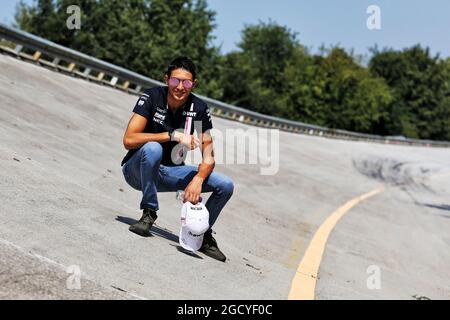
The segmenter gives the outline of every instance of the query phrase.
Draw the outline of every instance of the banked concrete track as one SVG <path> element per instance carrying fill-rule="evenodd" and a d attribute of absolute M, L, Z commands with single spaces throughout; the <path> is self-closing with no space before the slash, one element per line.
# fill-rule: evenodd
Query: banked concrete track
<path fill-rule="evenodd" d="M 383 191 L 353 206 L 331 229 L 315 284 L 315 299 L 450 299 L 450 149 L 411 147 L 336 140 L 280 132 L 280 158 L 278 174 L 260 175 L 262 165 L 218 165 L 216 170 L 231 176 L 235 182 L 235 194 L 214 227 L 219 245 L 229 258 L 226 263 L 217 262 L 201 254 L 191 256 L 178 251 L 179 205 L 172 194 L 160 195 L 161 207 L 153 238 L 142 238 L 128 232 L 128 226 L 141 216 L 138 207 L 141 195 L 126 184 L 121 173 L 120 162 L 125 152 L 122 143 L 122 136 L 137 98 L 126 93 L 61 74 L 0 54 L 0 298 L 122 299 L 287 299 L 299 270 L 299 265 L 316 231 L 331 214 L 350 200 L 381 187 Z M 214 128 L 223 133 L 228 128 L 251 129 L 246 125 L 213 117 Z M 73 290 L 73 275 L 66 272 L 81 270 L 80 288 Z"/>

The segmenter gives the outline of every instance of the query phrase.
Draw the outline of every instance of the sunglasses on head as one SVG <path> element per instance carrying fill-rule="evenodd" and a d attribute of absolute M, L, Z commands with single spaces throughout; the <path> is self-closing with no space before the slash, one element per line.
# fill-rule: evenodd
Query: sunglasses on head
<path fill-rule="evenodd" d="M 177 87 L 181 81 L 182 83 L 184 88 L 189 89 L 191 89 L 192 88 L 194 84 L 193 81 L 187 79 L 183 80 L 174 77 L 170 77 L 172 78 L 169 78 L 168 83 L 170 87 Z"/>

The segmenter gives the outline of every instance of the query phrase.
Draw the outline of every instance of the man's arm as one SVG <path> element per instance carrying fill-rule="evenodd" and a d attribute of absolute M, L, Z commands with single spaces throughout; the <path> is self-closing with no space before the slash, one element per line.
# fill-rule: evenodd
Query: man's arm
<path fill-rule="evenodd" d="M 158 133 L 144 133 L 144 132 L 148 119 L 136 113 L 134 113 L 129 122 L 123 138 L 124 147 L 128 150 L 132 149 L 136 149 L 140 147 L 146 143 L 152 141 L 161 143 L 166 142 L 170 140 L 170 136 L 168 132 Z"/>
<path fill-rule="evenodd" d="M 204 180 L 211 174 L 215 166 L 214 154 L 213 147 L 213 143 L 211 135 L 207 132 L 202 134 L 201 139 L 201 143 L 200 147 L 202 154 L 202 162 L 198 168 L 198 172 L 196 176 Z"/>
<path fill-rule="evenodd" d="M 124 147 L 128 150 L 132 149 L 136 149 L 140 147 L 146 143 L 152 141 L 161 143 L 166 142 L 171 140 L 170 131 L 159 133 L 145 133 L 143 132 L 146 126 L 148 119 L 136 113 L 134 113 L 129 122 L 128 126 L 124 135 L 123 140 Z M 172 140 L 181 143 L 191 150 L 194 150 L 199 144 L 198 138 L 191 135 L 187 136 L 180 132 L 174 131 L 172 138 Z"/>
<path fill-rule="evenodd" d="M 203 133 L 201 137 L 201 143 L 200 147 L 202 154 L 202 162 L 198 168 L 198 173 L 194 177 L 186 188 L 185 193 L 184 200 L 196 204 L 199 200 L 204 180 L 212 173 L 215 166 L 215 164 L 212 138 L 208 131 Z"/>

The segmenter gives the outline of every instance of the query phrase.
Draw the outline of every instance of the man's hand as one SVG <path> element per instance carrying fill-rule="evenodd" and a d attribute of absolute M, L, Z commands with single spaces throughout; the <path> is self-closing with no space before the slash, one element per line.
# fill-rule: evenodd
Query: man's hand
<path fill-rule="evenodd" d="M 199 201 L 202 188 L 203 180 L 204 179 L 198 176 L 195 176 L 191 181 L 187 187 L 186 187 L 184 195 L 184 202 L 188 201 L 192 203 L 193 204 L 197 204 Z"/>
<path fill-rule="evenodd" d="M 190 150 L 193 150 L 197 148 L 200 144 L 200 142 L 198 138 L 193 135 L 186 135 L 183 133 L 176 131 L 174 131 L 174 136 L 173 140 L 179 143 L 180 143 Z"/>

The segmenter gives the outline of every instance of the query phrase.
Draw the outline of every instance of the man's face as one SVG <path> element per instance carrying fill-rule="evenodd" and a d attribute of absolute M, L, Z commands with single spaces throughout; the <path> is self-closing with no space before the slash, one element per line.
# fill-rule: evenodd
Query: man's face
<path fill-rule="evenodd" d="M 166 83 L 168 87 L 169 94 L 173 100 L 177 102 L 182 103 L 187 99 L 195 84 L 192 74 L 188 71 L 184 69 L 179 68 L 172 71 L 170 77 L 165 76 Z"/>

